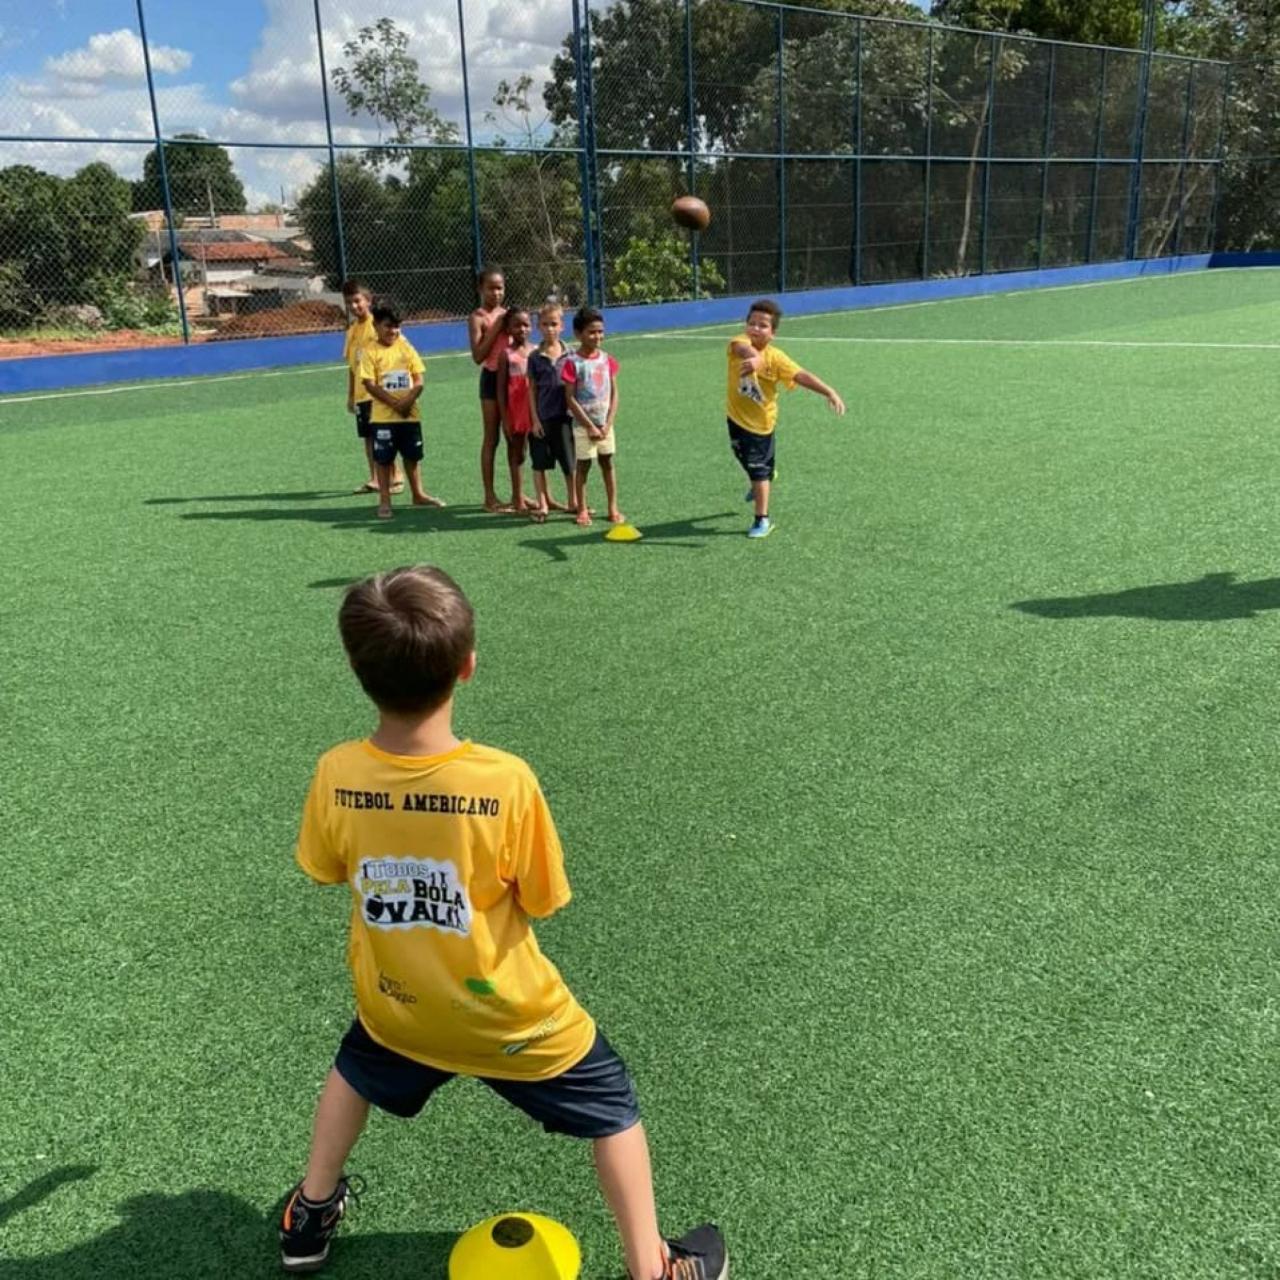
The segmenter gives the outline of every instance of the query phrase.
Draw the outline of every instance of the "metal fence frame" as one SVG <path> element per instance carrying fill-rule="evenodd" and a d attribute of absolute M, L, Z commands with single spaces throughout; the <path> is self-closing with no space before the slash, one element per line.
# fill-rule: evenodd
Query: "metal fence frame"
<path fill-rule="evenodd" d="M 594 22 L 612 0 L 571 0 L 577 124 L 576 147 L 539 147 L 539 153 L 573 155 L 577 160 L 581 193 L 585 288 L 587 300 L 599 305 L 606 296 L 600 165 L 630 157 L 665 157 L 681 165 L 689 192 L 697 193 L 699 161 L 740 160 L 772 161 L 776 164 L 778 231 L 776 292 L 787 291 L 788 159 L 847 161 L 852 168 L 852 284 L 863 284 L 865 163 L 902 161 L 923 165 L 923 248 L 920 278 L 928 278 L 933 167 L 965 157 L 934 154 L 935 41 L 940 34 L 964 33 L 990 43 L 982 163 L 981 208 L 977 224 L 979 274 L 988 274 L 993 174 L 1002 166 L 1039 164 L 1042 170 L 1035 264 L 1044 262 L 1051 173 L 1055 165 L 1093 165 L 1084 262 L 1095 262 L 1100 180 L 1106 167 L 1128 167 L 1130 187 L 1124 258 L 1138 257 L 1144 174 L 1152 165 L 1179 165 L 1179 208 L 1171 245 L 1177 254 L 1184 231 L 1187 165 L 1214 167 L 1211 234 L 1216 235 L 1222 192 L 1231 86 L 1231 64 L 1152 51 L 1149 38 L 1144 49 L 1064 43 L 1028 36 L 814 9 L 780 0 L 722 0 L 773 14 L 776 44 L 776 145 L 772 151 L 723 151 L 698 146 L 695 93 L 694 29 L 698 0 L 684 0 L 683 75 L 687 145 L 673 150 L 599 147 L 596 128 L 598 117 L 591 44 Z M 855 24 L 850 152 L 830 155 L 788 151 L 785 103 L 788 84 L 785 67 L 786 27 L 793 14 Z M 925 146 L 923 153 L 889 155 L 864 151 L 865 33 L 878 25 L 927 31 Z M 1000 156 L 994 150 L 998 60 L 1003 42 L 1046 46 L 1050 49 L 1040 156 Z M 1090 49 L 1102 55 L 1092 156 L 1054 157 L 1054 78 L 1060 49 Z M 0 134 L 0 143 L 65 142 L 155 146 L 183 337 L 188 343 L 192 337 L 164 150 L 174 139 L 165 135 L 157 100 L 146 22 L 146 0 L 135 0 L 153 130 L 151 137 L 71 138 Z M 1148 157 L 1145 149 L 1155 61 L 1188 63 L 1182 120 L 1183 153 L 1177 157 Z M 1104 155 L 1103 130 L 1110 59 L 1117 53 L 1141 59 L 1131 154 L 1124 156 Z M 465 142 L 397 145 L 397 150 L 466 151 L 470 196 L 472 268 L 485 261 L 476 173 L 476 155 L 496 148 L 476 140 L 472 126 L 463 0 L 456 0 L 465 118 Z M 347 262 L 347 238 L 338 180 L 338 157 L 352 148 L 335 142 L 320 0 L 312 0 L 332 198 L 333 232 L 344 276 Z M 1197 67 L 1224 66 L 1220 129 L 1212 156 L 1189 156 Z M 186 138 L 182 144 L 295 150 L 295 143 Z M 693 235 L 688 248 L 695 296 L 700 296 L 700 237 Z M 529 150 L 505 144 L 500 151 Z"/>

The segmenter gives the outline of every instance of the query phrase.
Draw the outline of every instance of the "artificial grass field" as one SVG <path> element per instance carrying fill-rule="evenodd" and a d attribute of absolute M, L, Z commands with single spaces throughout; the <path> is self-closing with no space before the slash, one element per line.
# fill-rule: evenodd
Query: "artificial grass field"
<path fill-rule="evenodd" d="M 710 1216 L 726 1229 L 736 1278 L 1280 1277 L 1280 867 L 1276 858 L 1277 696 L 1280 629 L 1280 274 L 1252 269 L 784 321 L 778 345 L 842 391 L 851 409 L 842 422 L 804 392 L 783 399 L 774 538 L 749 543 L 743 481 L 724 439 L 724 329 L 607 342 L 621 362 L 620 503 L 647 539 L 617 547 L 560 519 L 543 527 L 478 513 L 476 376 L 465 358 L 427 359 L 427 481 L 452 506 L 374 522 L 337 369 L 0 404 L 5 867 L 0 889 L 0 1280 L 276 1275 L 275 1206 L 303 1168 L 315 1096 L 352 1009 L 344 956 L 348 895 L 311 886 L 291 861 L 301 803 L 315 758 L 373 723 L 335 636 L 341 585 L 406 561 L 442 564 L 478 609 L 480 671 L 458 700 L 458 731 L 527 756 L 541 777 L 562 831 L 576 901 L 538 936 L 635 1072 L 654 1151 L 660 1211 L 672 1234 Z M 413 1123 L 376 1115 L 350 1163 L 370 1184 L 333 1247 L 333 1277 L 439 1277 L 456 1231 L 503 1208 L 537 1209 L 568 1223 L 584 1244 L 586 1280 L 621 1275 L 621 1259 L 584 1144 L 546 1136 L 474 1082 L 455 1082 Z"/>

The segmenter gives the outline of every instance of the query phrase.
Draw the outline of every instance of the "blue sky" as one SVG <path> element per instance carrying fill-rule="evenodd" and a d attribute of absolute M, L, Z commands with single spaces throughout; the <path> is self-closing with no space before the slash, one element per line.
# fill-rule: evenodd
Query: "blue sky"
<path fill-rule="evenodd" d="M 233 160 L 253 203 L 295 195 L 318 171 L 325 135 L 312 0 L 145 0 L 147 28 L 164 132 L 195 131 L 229 142 L 254 140 L 283 144 L 279 151 L 232 147 Z M 28 163 L 63 174 L 100 158 L 127 177 L 138 175 L 147 145 L 107 145 L 91 139 L 147 139 L 152 131 L 134 0 L 0 0 L 0 134 L 21 137 L 57 136 L 77 139 L 71 144 L 0 142 L 0 164 Z M 540 83 L 571 22 L 571 0 L 464 0 L 474 125 L 483 129 L 481 114 L 499 80 L 528 72 Z M 385 14 L 410 35 L 410 46 L 442 116 L 462 127 L 464 111 L 455 0 L 320 0 L 326 29 L 325 52 L 330 68 L 342 60 L 341 45 L 360 27 Z M 338 112 L 335 123 L 337 141 L 360 146 L 373 138 L 367 123 Z"/>

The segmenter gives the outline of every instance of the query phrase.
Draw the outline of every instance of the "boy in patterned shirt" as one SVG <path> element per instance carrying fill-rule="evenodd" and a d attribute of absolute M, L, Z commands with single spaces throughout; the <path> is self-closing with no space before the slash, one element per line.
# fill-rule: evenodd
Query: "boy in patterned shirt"
<path fill-rule="evenodd" d="M 732 450 L 752 483 L 745 500 L 754 503 L 754 520 L 746 535 L 751 538 L 767 538 L 774 528 L 769 516 L 770 490 L 775 471 L 775 434 L 777 419 L 777 390 L 779 383 L 789 390 L 798 385 L 822 395 L 837 415 L 845 414 L 845 405 L 839 395 L 816 376 L 804 370 L 772 343 L 782 317 L 781 307 L 767 298 L 751 303 L 744 332 L 728 344 L 727 421 Z"/>
<path fill-rule="evenodd" d="M 602 1191 L 615 1217 L 632 1280 L 727 1280 L 728 1262 L 722 1235 L 709 1223 L 674 1241 L 659 1234 L 647 1144 L 630 1074 L 536 941 L 531 924 L 567 906 L 571 896 L 555 825 L 533 770 L 515 755 L 455 737 L 451 720 L 455 688 L 476 674 L 472 606 L 453 580 L 437 568 L 400 568 L 358 583 L 347 592 L 339 612 L 339 630 L 352 669 L 378 712 L 372 736 L 338 745 L 319 759 L 303 814 L 296 859 L 314 881 L 347 887 L 352 905 L 349 954 L 357 1010 L 320 1097 L 306 1175 L 288 1197 L 279 1232 L 284 1270 L 302 1273 L 323 1267 L 351 1191 L 343 1168 L 373 1105 L 400 1117 L 412 1117 L 454 1075 L 473 1076 L 549 1130 L 592 1142 Z"/>

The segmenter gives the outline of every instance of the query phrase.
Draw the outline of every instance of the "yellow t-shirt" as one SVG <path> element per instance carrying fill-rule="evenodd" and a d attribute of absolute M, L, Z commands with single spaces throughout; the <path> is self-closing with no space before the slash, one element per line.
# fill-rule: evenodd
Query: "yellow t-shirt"
<path fill-rule="evenodd" d="M 375 1040 L 400 1054 L 450 1072 L 511 1079 L 547 1079 L 580 1062 L 594 1043 L 595 1026 L 537 944 L 529 919 L 548 917 L 571 900 L 560 843 L 547 803 L 528 764 L 504 752 L 465 741 L 448 754 L 417 758 L 387 754 L 366 740 L 343 743 L 320 758 L 304 810 L 296 856 L 306 873 L 323 884 L 347 883 L 353 898 L 349 953 L 360 1020 Z"/>
<path fill-rule="evenodd" d="M 361 381 L 368 379 L 374 381 L 385 390 L 395 392 L 411 390 L 413 375 L 422 375 L 425 366 L 413 346 L 402 336 L 389 347 L 376 340 L 362 348 L 357 378 Z M 416 401 L 408 417 L 402 417 L 380 401 L 374 398 L 370 420 L 375 423 L 391 423 L 420 420 L 420 401 Z"/>
<path fill-rule="evenodd" d="M 371 315 L 366 315 L 362 320 L 354 321 L 346 328 L 344 340 L 343 359 L 354 378 L 354 402 L 361 403 L 368 401 L 372 398 L 359 377 L 359 363 L 364 346 L 377 343 L 377 336 Z"/>
<path fill-rule="evenodd" d="M 777 419 L 777 388 L 780 383 L 788 390 L 794 389 L 796 376 L 802 368 L 771 343 L 762 352 L 764 363 L 754 376 L 743 376 L 739 370 L 744 358 L 735 354 L 733 348 L 735 344 L 751 345 L 749 336 L 742 334 L 730 342 L 728 349 L 727 417 L 738 425 L 754 434 L 768 435 L 774 432 Z"/>

